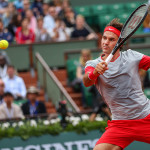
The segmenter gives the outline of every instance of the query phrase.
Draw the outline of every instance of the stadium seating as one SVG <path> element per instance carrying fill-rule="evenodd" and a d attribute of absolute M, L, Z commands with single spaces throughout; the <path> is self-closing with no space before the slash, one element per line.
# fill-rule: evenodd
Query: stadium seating
<path fill-rule="evenodd" d="M 88 24 L 92 26 L 97 25 L 99 26 L 100 30 L 100 32 L 102 32 L 106 24 L 108 24 L 110 20 L 111 20 L 117 17 L 118 18 L 119 18 L 122 23 L 126 23 L 125 22 L 131 13 L 132 12 L 139 6 L 146 1 L 141 2 L 137 1 L 137 2 L 118 3 L 110 4 L 102 4 L 85 6 L 75 7 L 76 12 L 84 16 Z M 143 32 L 143 28 L 142 27 L 135 33 L 138 34 L 139 34 Z"/>
<path fill-rule="evenodd" d="M 117 4 L 109 5 L 109 9 L 111 14 L 118 14 L 119 13 L 120 14 L 125 12 L 125 9 L 124 4 L 120 3 L 121 4 Z"/>
<path fill-rule="evenodd" d="M 126 12 L 130 13 L 134 11 L 138 6 L 141 6 L 139 5 L 145 2 L 133 2 L 131 3 L 126 3 L 124 4 L 126 11 Z"/>
<path fill-rule="evenodd" d="M 81 6 L 79 7 L 75 7 L 75 11 L 79 14 L 83 15 L 85 17 L 91 16 L 91 10 L 90 6 Z"/>
<path fill-rule="evenodd" d="M 77 66 L 75 64 L 77 60 L 73 59 L 68 59 L 66 63 L 67 72 L 68 76 L 68 81 L 71 82 L 76 78 L 76 68 Z"/>
<path fill-rule="evenodd" d="M 120 19 L 120 22 L 125 23 L 127 19 L 130 15 L 131 14 L 127 12 L 127 14 L 125 11 L 124 13 L 118 14 L 117 17 L 118 18 Z"/>
<path fill-rule="evenodd" d="M 108 5 L 104 4 L 100 4 L 102 5 L 92 5 L 91 8 L 92 15 L 98 15 L 99 16 L 103 14 L 107 14 L 109 12 L 109 8 Z"/>
<path fill-rule="evenodd" d="M 101 32 L 103 32 L 104 27 L 113 19 L 115 18 L 115 15 L 111 15 L 107 14 L 109 15 L 103 15 L 98 17 L 98 22 L 100 29 Z"/>

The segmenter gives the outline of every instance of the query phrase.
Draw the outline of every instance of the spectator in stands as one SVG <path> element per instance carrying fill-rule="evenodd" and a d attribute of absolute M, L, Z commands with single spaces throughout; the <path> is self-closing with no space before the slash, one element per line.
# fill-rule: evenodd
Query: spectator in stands
<path fill-rule="evenodd" d="M 76 21 L 74 20 L 76 20 L 76 16 L 74 12 L 71 7 L 69 7 L 65 9 L 65 14 L 64 19 L 63 19 L 67 27 L 72 28 L 76 27 L 75 26 Z"/>
<path fill-rule="evenodd" d="M 44 104 L 44 103 L 41 102 L 37 100 L 37 97 L 39 92 L 37 88 L 33 86 L 32 86 L 28 88 L 27 93 L 27 97 L 28 101 L 22 105 L 22 110 L 24 114 L 24 115 L 28 115 L 33 116 L 40 114 L 45 114 L 46 112 L 46 108 Z"/>
<path fill-rule="evenodd" d="M 13 35 L 14 38 L 15 36 L 15 35 L 17 28 L 21 27 L 22 20 L 22 16 L 21 13 L 19 13 L 15 14 L 12 18 L 12 19 L 7 28 L 9 32 Z"/>
<path fill-rule="evenodd" d="M 14 2 L 14 6 L 15 6 L 18 12 L 22 12 L 23 10 L 23 1 L 21 0 L 15 0 Z"/>
<path fill-rule="evenodd" d="M 62 8 L 62 0 L 54 0 L 50 2 L 50 3 L 51 6 L 55 6 L 56 12 L 57 16 L 58 15 Z"/>
<path fill-rule="evenodd" d="M 26 94 L 26 89 L 25 84 L 22 78 L 16 75 L 15 76 L 16 71 L 14 67 L 15 66 L 9 65 L 8 64 L 7 73 L 9 75 L 4 78 L 3 79 L 3 80 L 5 84 L 5 91 L 7 92 L 11 92 L 16 100 L 19 100 L 25 98 Z"/>
<path fill-rule="evenodd" d="M 32 10 L 29 9 L 25 11 L 27 12 L 24 14 L 26 14 L 26 18 L 27 18 L 29 22 L 28 27 L 29 25 L 29 29 L 31 29 L 35 34 L 35 31 L 37 27 L 37 22 L 36 18 L 33 14 Z"/>
<path fill-rule="evenodd" d="M 9 64 L 11 63 L 10 59 L 5 50 L 1 51 L 0 50 L 0 55 L 4 56 L 6 60 L 6 63 Z"/>
<path fill-rule="evenodd" d="M 36 36 L 36 42 L 42 42 L 47 41 L 51 41 L 51 39 L 50 35 L 47 31 L 47 30 L 43 28 L 43 17 L 42 16 L 38 18 L 37 21 L 37 27 L 35 32 Z"/>
<path fill-rule="evenodd" d="M 3 101 L 4 91 L 5 86 L 3 81 L 4 80 L 0 79 L 0 106 L 2 104 L 4 100 Z"/>
<path fill-rule="evenodd" d="M 76 26 L 74 30 L 71 35 L 72 39 L 73 38 L 85 39 L 83 38 L 90 39 L 95 38 L 95 35 L 94 34 L 89 32 L 85 27 L 85 20 L 83 16 L 81 15 L 77 15 L 76 20 Z"/>
<path fill-rule="evenodd" d="M 34 32 L 30 29 L 29 28 L 28 24 L 29 26 L 29 20 L 26 18 L 25 17 L 22 21 L 21 27 L 17 28 L 16 35 L 15 34 L 16 40 L 16 42 L 19 44 L 29 44 L 34 42 L 35 40 L 35 36 Z"/>
<path fill-rule="evenodd" d="M 0 53 L 0 78 L 3 78 L 7 76 L 7 69 L 9 62 L 7 60 L 7 56 L 3 54 L 5 52 L 1 52 L 3 53 Z"/>
<path fill-rule="evenodd" d="M 43 12 L 43 16 L 47 16 L 49 12 L 49 0 L 43 0 L 43 5 L 42 6 Z"/>
<path fill-rule="evenodd" d="M 65 10 L 70 7 L 71 7 L 70 0 L 63 0 L 62 4 L 62 8 L 58 15 L 58 17 L 62 19 L 62 21 L 65 17 Z"/>
<path fill-rule="evenodd" d="M 31 0 L 23 0 L 23 10 L 21 11 L 22 17 L 23 18 L 25 18 L 26 17 L 25 12 L 29 9 L 31 8 L 30 1 Z"/>
<path fill-rule="evenodd" d="M 56 15 L 56 11 L 54 6 L 50 6 L 49 8 L 49 12 L 44 18 L 44 24 L 43 25 L 44 27 L 49 33 L 52 32 L 55 27 L 55 21 Z"/>
<path fill-rule="evenodd" d="M 8 5 L 8 9 L 7 7 L 6 11 L 2 16 L 2 20 L 5 28 L 8 26 L 11 21 L 13 16 L 18 13 L 17 12 L 17 11 L 13 3 L 9 3 Z"/>
<path fill-rule="evenodd" d="M 36 16 L 36 18 L 37 18 L 42 15 L 43 15 L 42 2 L 42 0 L 34 0 L 33 4 L 32 2 L 31 8 L 33 12 L 34 16 Z"/>
<path fill-rule="evenodd" d="M 13 42 L 13 38 L 12 34 L 8 31 L 9 30 L 3 27 L 3 23 L 1 19 L 0 20 L 0 40 L 4 40 L 4 39 L 8 41 L 9 43 Z"/>
<path fill-rule="evenodd" d="M 0 0 L 0 18 L 1 18 L 3 14 L 6 10 L 8 5 L 8 1 L 4 0 Z"/>
<path fill-rule="evenodd" d="M 21 108 L 17 105 L 13 103 L 14 98 L 12 93 L 8 92 L 7 92 L 5 93 L 4 94 L 4 98 L 3 96 L 4 100 L 4 101 L 0 106 L 0 117 L 1 121 L 3 119 L 9 119 L 18 118 L 22 119 L 24 118 Z"/>
<path fill-rule="evenodd" d="M 69 28 L 66 28 L 65 24 L 61 19 L 57 18 L 56 20 L 55 18 L 55 27 L 52 31 L 51 33 L 50 31 L 50 36 L 52 37 L 54 41 L 59 41 L 57 42 L 69 40 L 70 38 L 70 34 L 71 32 Z"/>
<path fill-rule="evenodd" d="M 145 33 L 150 32 L 150 14 L 149 12 L 145 19 L 143 23 L 144 30 L 143 30 Z"/>
<path fill-rule="evenodd" d="M 79 63 L 76 70 L 76 79 L 74 80 L 73 81 L 71 84 L 74 89 L 76 90 L 80 89 L 78 90 L 81 90 L 82 94 L 82 103 L 83 107 L 87 107 L 85 95 L 83 82 L 82 79 L 85 71 L 84 70 L 85 65 L 87 61 L 92 59 L 91 52 L 89 49 L 84 49 L 81 51 L 80 60 L 79 58 Z"/>

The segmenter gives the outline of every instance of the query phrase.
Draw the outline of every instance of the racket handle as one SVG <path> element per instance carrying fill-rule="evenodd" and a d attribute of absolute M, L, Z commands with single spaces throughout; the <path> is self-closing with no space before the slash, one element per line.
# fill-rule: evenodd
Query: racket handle
<path fill-rule="evenodd" d="M 111 60 L 113 56 L 113 54 L 111 54 L 106 58 L 105 62 L 108 64 Z"/>

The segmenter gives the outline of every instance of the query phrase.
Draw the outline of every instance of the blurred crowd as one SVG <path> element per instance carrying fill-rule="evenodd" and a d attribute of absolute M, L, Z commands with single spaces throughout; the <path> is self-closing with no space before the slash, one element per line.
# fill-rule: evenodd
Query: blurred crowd
<path fill-rule="evenodd" d="M 86 23 L 84 18 L 82 15 L 78 15 L 72 8 L 69 0 L 34 0 L 31 4 L 29 0 L 14 0 L 14 2 L 8 2 L 4 0 L 1 0 L 0 3 L 0 40 L 5 39 L 11 43 L 13 42 L 19 44 L 38 42 L 53 41 L 59 42 L 60 41 L 65 41 L 74 38 L 83 38 L 90 39 L 95 38 L 95 34 L 90 32 L 86 27 Z"/>
<path fill-rule="evenodd" d="M 19 76 L 17 71 L 13 65 L 11 65 L 11 63 L 5 51 L 1 51 L 0 54 L 0 120 L 11 119 L 18 118 L 22 119 L 26 116 L 36 116 L 40 114 L 46 114 L 46 108 L 44 103 L 39 101 L 37 97 L 38 97 L 39 91 L 35 86 L 31 86 L 26 89 L 26 86 L 23 79 Z"/>

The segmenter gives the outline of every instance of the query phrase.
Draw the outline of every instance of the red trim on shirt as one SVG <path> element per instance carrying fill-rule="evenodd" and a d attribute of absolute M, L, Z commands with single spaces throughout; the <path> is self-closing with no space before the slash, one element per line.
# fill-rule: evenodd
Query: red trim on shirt
<path fill-rule="evenodd" d="M 143 69 L 147 71 L 150 67 L 150 56 L 144 55 L 141 60 L 139 64 L 139 69 Z"/>

